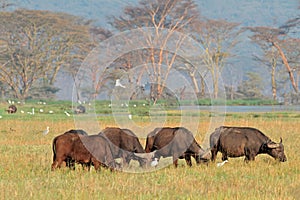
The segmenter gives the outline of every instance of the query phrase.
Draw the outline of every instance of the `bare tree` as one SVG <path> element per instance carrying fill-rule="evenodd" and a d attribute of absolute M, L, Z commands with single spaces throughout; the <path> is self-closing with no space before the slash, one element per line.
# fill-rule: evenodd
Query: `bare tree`
<path fill-rule="evenodd" d="M 28 97 L 31 87 L 38 82 L 42 84 L 50 86 L 54 84 L 58 72 L 62 66 L 64 66 L 70 57 L 77 57 L 81 48 L 80 44 L 86 44 L 88 39 L 88 27 L 81 18 L 61 13 L 55 13 L 44 11 L 17 10 L 13 12 L 1 12 L 0 23 L 1 36 L 0 37 L 1 48 L 4 50 L 0 57 L 0 80 L 11 88 L 16 98 L 20 99 L 24 99 Z"/>
<path fill-rule="evenodd" d="M 63 72 L 67 73 L 72 79 L 76 88 L 76 96 L 77 100 L 81 100 L 82 99 L 80 91 L 81 85 L 83 80 L 79 77 L 76 78 L 78 72 L 82 63 L 89 53 L 102 41 L 112 36 L 112 32 L 104 28 L 95 26 L 93 26 L 89 28 L 88 35 L 84 35 L 86 36 L 84 37 L 91 38 L 83 43 L 79 41 L 78 46 L 81 47 L 77 49 L 77 53 L 72 56 L 69 56 L 66 61 L 66 63 L 63 69 Z M 99 83 L 96 79 L 95 74 L 96 73 L 99 66 L 95 65 L 95 63 L 91 63 L 91 68 L 89 72 L 91 73 L 91 79 L 93 82 L 93 87 L 94 91 L 99 91 L 99 88 L 103 86 L 104 82 Z M 87 98 L 89 99 L 91 98 L 95 98 L 96 93 L 91 94 L 89 93 Z"/>
<path fill-rule="evenodd" d="M 287 36 L 285 31 L 279 28 L 265 27 L 251 27 L 247 28 L 254 34 L 251 37 L 252 41 L 256 43 L 260 44 L 260 46 L 271 47 L 275 47 L 277 50 L 289 76 L 289 78 L 295 92 L 297 93 L 299 90 L 295 77 L 293 68 L 290 66 L 290 62 L 288 58 L 289 51 L 293 51 L 291 47 L 283 44 L 287 44 L 290 39 L 285 38 L 289 36 Z M 294 49 L 294 53 L 299 51 L 298 49 Z M 299 40 L 296 40 L 295 41 L 297 44 L 297 41 L 299 46 Z M 267 50 L 267 48 L 263 49 Z"/>
<path fill-rule="evenodd" d="M 256 61 L 260 64 L 262 64 L 267 67 L 267 68 L 270 72 L 271 78 L 271 84 L 273 100 L 276 100 L 277 98 L 277 89 L 276 74 L 279 58 L 280 56 L 276 48 L 274 47 L 269 47 L 269 46 L 264 44 L 264 42 L 258 41 L 255 42 L 261 45 L 260 46 L 263 50 L 263 56 L 256 55 L 253 55 L 255 61 Z"/>
<path fill-rule="evenodd" d="M 150 75 L 150 79 L 152 83 L 151 97 L 154 103 L 161 97 L 164 91 L 166 82 L 171 70 L 174 66 L 177 56 L 177 51 L 181 46 L 184 39 L 183 36 L 175 41 L 172 41 L 174 47 L 172 52 L 165 51 L 173 35 L 177 32 L 183 32 L 188 29 L 189 25 L 191 25 L 199 15 L 196 4 L 191 0 L 155 0 L 153 1 L 143 0 L 139 2 L 138 6 L 129 6 L 124 9 L 124 13 L 119 17 L 112 17 L 111 25 L 121 32 L 122 31 L 140 28 L 139 30 L 143 31 L 142 27 L 150 27 L 154 29 L 154 33 L 144 32 L 148 48 L 146 49 L 148 57 L 147 57 L 145 62 L 151 65 L 144 65 L 145 69 L 141 71 Z M 138 77 L 142 77 L 141 73 Z"/>
<path fill-rule="evenodd" d="M 239 41 L 238 37 L 243 31 L 239 27 L 240 23 L 230 22 L 223 20 L 203 19 L 198 21 L 195 25 L 194 29 L 196 34 L 194 36 L 197 41 L 201 44 L 204 49 L 205 54 L 200 55 L 204 65 L 207 69 L 212 77 L 213 83 L 213 88 L 214 98 L 218 98 L 218 90 L 220 74 L 228 58 L 235 56 L 232 51 Z"/>

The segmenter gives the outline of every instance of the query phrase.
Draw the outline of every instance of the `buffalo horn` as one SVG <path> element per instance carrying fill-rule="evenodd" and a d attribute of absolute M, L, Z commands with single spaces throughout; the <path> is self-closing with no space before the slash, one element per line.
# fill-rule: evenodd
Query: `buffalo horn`
<path fill-rule="evenodd" d="M 201 159 L 206 159 L 207 160 L 211 159 L 211 153 L 210 149 L 207 149 L 201 156 L 200 154 Z"/>
<path fill-rule="evenodd" d="M 134 153 L 135 156 L 145 159 L 150 159 L 154 157 L 155 150 L 154 152 L 146 153 Z"/>
<path fill-rule="evenodd" d="M 279 147 L 281 145 L 277 143 L 269 143 L 268 142 L 267 147 L 272 149 L 275 148 Z"/>

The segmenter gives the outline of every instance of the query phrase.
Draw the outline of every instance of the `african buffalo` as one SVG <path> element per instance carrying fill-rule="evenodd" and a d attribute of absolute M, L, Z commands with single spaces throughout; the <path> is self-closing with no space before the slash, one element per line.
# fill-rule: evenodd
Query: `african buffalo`
<path fill-rule="evenodd" d="M 255 160 L 255 156 L 259 154 L 267 154 L 280 161 L 283 162 L 287 160 L 286 156 L 284 153 L 284 147 L 282 143 L 282 138 L 280 139 L 280 143 L 276 143 L 272 141 L 272 140 L 257 129 L 249 127 L 235 127 L 221 126 L 212 134 L 218 135 L 219 133 L 219 137 L 217 141 L 213 146 L 211 150 L 212 156 L 211 160 L 215 161 L 218 150 L 222 153 L 222 159 L 223 161 L 228 159 L 228 157 L 236 157 L 245 156 L 245 162 Z"/>
<path fill-rule="evenodd" d="M 222 131 L 223 129 L 222 125 L 221 127 L 215 129 L 215 130 L 210 136 L 210 149 L 212 149 L 217 143 L 219 139 L 221 133 L 221 129 Z"/>
<path fill-rule="evenodd" d="M 116 165 L 109 143 L 106 138 L 100 135 L 93 135 L 89 136 L 83 137 L 78 140 L 74 141 L 73 148 L 70 154 L 70 157 L 78 163 L 80 164 L 84 164 L 88 166 L 88 170 L 90 169 L 90 165 L 94 165 L 95 170 L 97 171 L 101 168 L 99 167 L 102 166 L 109 168 L 110 168 L 112 172 L 116 167 Z"/>
<path fill-rule="evenodd" d="M 74 169 L 75 169 L 75 161 L 71 159 L 70 155 L 69 157 L 71 151 L 72 151 L 74 141 L 75 141 L 81 138 L 88 135 L 85 131 L 81 130 L 74 130 L 72 129 L 58 136 L 53 139 L 52 147 L 53 153 L 53 160 L 52 169 L 56 168 L 57 167 L 61 167 L 62 164 L 65 163 L 67 167 Z"/>
<path fill-rule="evenodd" d="M 147 153 L 155 151 L 154 159 L 156 157 L 159 161 L 160 156 L 165 157 L 173 156 L 173 163 L 177 168 L 178 163 L 178 159 L 185 159 L 188 166 L 192 166 L 191 157 L 192 155 L 198 164 L 203 161 L 208 161 L 207 154 L 196 141 L 192 133 L 188 129 L 181 127 L 177 127 L 173 128 L 169 127 L 162 128 L 157 128 L 155 129 L 147 135 L 146 145 L 145 150 Z"/>
<path fill-rule="evenodd" d="M 58 138 L 54 144 L 53 150 L 56 152 L 56 158 L 53 162 L 52 167 L 52 171 L 56 168 L 61 166 L 62 162 L 69 158 L 69 159 L 83 165 L 87 166 L 89 171 L 91 165 L 94 165 L 95 170 L 99 170 L 101 165 L 107 167 L 109 167 L 112 171 L 116 167 L 115 162 L 113 158 L 110 146 L 108 142 L 104 137 L 97 135 L 90 135 L 92 136 L 74 137 L 72 141 L 67 141 L 65 144 L 62 140 L 67 137 Z M 69 140 L 70 136 L 66 139 Z"/>
<path fill-rule="evenodd" d="M 144 167 L 146 163 L 148 163 L 147 159 L 144 156 L 143 158 L 137 155 L 145 153 L 145 151 L 142 146 L 138 138 L 131 130 L 127 129 L 122 129 L 115 127 L 107 127 L 98 134 L 101 135 L 105 136 L 110 143 L 114 158 L 122 158 L 123 164 L 124 167 L 128 166 L 131 159 L 136 160 L 138 160 L 140 166 Z"/>
<path fill-rule="evenodd" d="M 17 107 L 14 105 L 10 105 L 6 111 L 10 114 L 16 113 L 17 111 Z"/>

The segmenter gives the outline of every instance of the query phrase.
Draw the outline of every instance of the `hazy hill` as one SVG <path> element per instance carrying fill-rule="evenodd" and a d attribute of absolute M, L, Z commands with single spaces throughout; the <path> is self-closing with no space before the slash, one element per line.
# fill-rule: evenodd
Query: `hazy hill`
<path fill-rule="evenodd" d="M 299 5 L 299 0 L 220 0 L 194 0 L 198 4 L 200 10 L 203 15 L 209 18 L 222 18 L 231 21 L 241 22 L 246 26 L 251 26 L 270 25 L 279 24 L 296 15 L 300 11 L 296 9 Z M 89 19 L 95 19 L 99 24 L 105 25 L 106 17 L 112 15 L 118 15 L 125 6 L 137 4 L 138 0 L 52 0 L 48 1 L 42 0 L 14 0 L 18 2 L 16 6 L 30 9 L 47 10 L 70 13 L 76 15 L 82 16 Z"/>

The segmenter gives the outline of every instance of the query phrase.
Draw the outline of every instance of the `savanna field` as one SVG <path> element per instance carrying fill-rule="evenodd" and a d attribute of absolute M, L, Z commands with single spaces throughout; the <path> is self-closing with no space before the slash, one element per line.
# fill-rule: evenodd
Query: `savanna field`
<path fill-rule="evenodd" d="M 184 160 L 179 160 L 179 165 L 177 169 L 172 165 L 157 170 L 153 169 L 149 172 L 137 173 L 122 172 L 118 171 L 114 172 L 102 168 L 100 172 L 95 172 L 93 166 L 90 172 L 84 171 L 78 164 L 75 171 L 63 168 L 51 172 L 52 156 L 52 141 L 54 137 L 76 127 L 72 115 L 68 117 L 60 109 L 50 105 L 44 108 L 45 112 L 32 115 L 25 113 L 31 110 L 31 106 L 20 108 L 16 114 L 9 114 L 5 113 L 6 104 L 1 104 L 0 135 L 0 199 L 7 199 L 277 199 L 282 199 L 286 200 L 299 199 L 300 191 L 300 152 L 299 148 L 300 140 L 300 112 L 236 113 L 226 113 L 224 125 L 233 126 L 249 126 L 259 129 L 274 141 L 278 142 L 282 136 L 288 161 L 283 163 L 278 162 L 268 155 L 258 155 L 255 161 L 248 164 L 244 163 L 244 158 L 229 158 L 229 162 L 220 168 L 215 165 L 222 160 L 219 152 L 216 162 L 197 166 L 194 160 L 191 168 L 187 167 Z M 203 112 L 200 117 L 196 116 L 187 124 L 187 128 L 197 126 L 196 140 L 202 145 L 210 122 L 214 120 L 214 115 Z M 165 126 L 180 126 L 180 111 L 172 111 L 162 120 L 166 120 Z M 117 125 L 111 115 L 104 115 L 97 118 L 102 127 Z M 149 122 L 145 117 L 133 117 L 134 123 L 141 127 L 147 126 Z M 129 168 L 139 171 L 137 161 L 131 161 Z M 48 125 L 51 131 L 46 135 L 41 134 Z M 52 114 L 46 113 L 46 108 L 56 111 Z M 145 138 L 140 138 L 141 144 L 145 146 Z M 20 109 L 24 110 L 25 114 L 19 113 Z M 164 159 L 160 162 L 165 162 L 169 159 Z"/>

